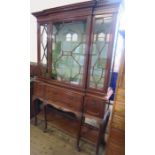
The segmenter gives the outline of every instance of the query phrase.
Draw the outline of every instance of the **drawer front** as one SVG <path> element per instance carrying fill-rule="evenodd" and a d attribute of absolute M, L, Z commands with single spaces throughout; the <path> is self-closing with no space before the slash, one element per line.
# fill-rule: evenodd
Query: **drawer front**
<path fill-rule="evenodd" d="M 38 97 L 43 98 L 44 96 L 44 84 L 40 82 L 36 82 L 35 80 L 34 85 L 33 94 Z"/>
<path fill-rule="evenodd" d="M 45 89 L 45 96 L 46 100 L 48 100 L 50 102 L 58 102 L 63 104 L 64 106 L 65 107 L 70 109 L 70 108 L 77 111 L 81 111 L 82 104 L 83 100 L 83 96 L 77 93 L 70 91 L 66 90 L 68 89 L 63 89 L 55 87 L 50 86 L 46 86 Z"/>
<path fill-rule="evenodd" d="M 102 118 L 105 110 L 105 106 L 106 104 L 103 100 L 97 99 L 99 98 L 90 97 L 86 96 L 88 97 L 85 97 L 84 108 L 84 113 L 88 114 L 93 116 Z"/>

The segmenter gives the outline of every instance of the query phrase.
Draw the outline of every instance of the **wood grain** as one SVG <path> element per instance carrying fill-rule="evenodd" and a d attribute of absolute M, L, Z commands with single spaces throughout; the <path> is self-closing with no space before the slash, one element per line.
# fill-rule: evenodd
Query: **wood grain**
<path fill-rule="evenodd" d="M 114 105 L 112 118 L 110 126 L 110 130 L 108 138 L 108 141 L 106 149 L 106 155 L 125 155 L 125 51 L 123 51 L 121 63 L 117 85 L 117 89 L 116 94 L 115 101 Z"/>

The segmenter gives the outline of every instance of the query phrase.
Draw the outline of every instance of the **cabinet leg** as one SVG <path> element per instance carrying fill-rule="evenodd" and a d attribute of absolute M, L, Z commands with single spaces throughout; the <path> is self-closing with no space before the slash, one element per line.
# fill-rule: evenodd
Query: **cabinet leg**
<path fill-rule="evenodd" d="M 48 131 L 47 130 L 47 105 L 44 105 L 44 122 L 45 120 L 44 132 Z"/>
<path fill-rule="evenodd" d="M 98 136 L 98 138 L 96 146 L 96 155 L 100 154 L 99 153 L 99 149 L 101 137 L 103 132 L 101 131 L 103 131 L 102 126 L 101 124 L 100 126 Z"/>
<path fill-rule="evenodd" d="M 96 149 L 96 155 L 98 155 L 99 151 L 99 144 L 97 144 Z"/>
<path fill-rule="evenodd" d="M 105 134 L 104 132 L 103 139 L 103 144 L 105 147 L 106 143 L 105 138 Z"/>
<path fill-rule="evenodd" d="M 37 107 L 36 100 L 33 100 L 34 113 L 34 117 L 35 121 L 34 119 L 34 125 L 37 126 Z"/>
<path fill-rule="evenodd" d="M 77 136 L 77 150 L 80 151 L 80 146 L 79 146 L 81 134 L 81 122 L 79 122 L 79 128 Z"/>
<path fill-rule="evenodd" d="M 79 121 L 78 131 L 77 138 L 77 150 L 80 151 L 81 150 L 79 145 L 81 136 L 82 125 L 84 121 L 84 120 L 83 116 Z"/>

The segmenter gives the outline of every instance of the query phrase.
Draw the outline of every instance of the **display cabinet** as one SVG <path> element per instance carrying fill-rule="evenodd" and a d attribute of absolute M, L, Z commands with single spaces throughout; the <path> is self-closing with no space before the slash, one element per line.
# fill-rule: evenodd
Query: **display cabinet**
<path fill-rule="evenodd" d="M 114 1 L 106 0 L 104 1 L 91 1 L 75 4 L 54 8 L 38 12 L 32 13 L 37 19 L 37 50 L 38 60 L 37 62 L 40 73 L 34 82 L 34 87 L 33 98 L 34 104 L 36 99 L 40 99 L 45 105 L 49 104 L 64 111 L 70 112 L 75 114 L 79 121 L 79 127 L 81 123 L 81 119 L 84 114 L 87 114 L 95 120 L 103 119 L 106 109 L 105 107 L 107 99 L 107 93 L 109 85 L 112 63 L 115 36 L 116 32 L 116 24 L 120 1 Z M 79 136 L 78 131 L 76 136 Z"/>

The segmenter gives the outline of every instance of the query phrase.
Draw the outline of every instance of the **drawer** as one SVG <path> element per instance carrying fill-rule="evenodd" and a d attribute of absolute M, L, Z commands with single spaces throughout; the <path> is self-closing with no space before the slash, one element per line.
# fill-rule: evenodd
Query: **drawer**
<path fill-rule="evenodd" d="M 45 99 L 49 101 L 47 102 L 51 102 L 51 105 L 53 101 L 55 105 L 56 104 L 61 104 L 66 108 L 73 109 L 71 110 L 81 111 L 83 99 L 83 95 L 81 94 L 76 93 L 71 91 L 68 91 L 68 89 L 62 89 L 58 87 L 46 86 L 45 89 Z"/>
<path fill-rule="evenodd" d="M 86 96 L 85 98 L 84 105 L 84 113 L 89 114 L 87 115 L 91 115 L 93 116 L 102 118 L 105 110 L 105 107 L 106 103 L 104 101 L 97 98 L 93 97 Z"/>
<path fill-rule="evenodd" d="M 35 82 L 37 81 L 34 82 L 33 95 L 34 95 L 40 98 L 43 98 L 44 96 L 44 84 L 40 82 Z"/>

